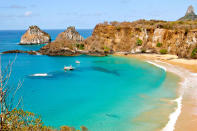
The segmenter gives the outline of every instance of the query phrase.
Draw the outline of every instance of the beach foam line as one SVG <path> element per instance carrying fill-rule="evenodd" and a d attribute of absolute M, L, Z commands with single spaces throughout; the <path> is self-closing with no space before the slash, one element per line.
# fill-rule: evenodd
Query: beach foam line
<path fill-rule="evenodd" d="M 172 113 L 170 114 L 168 123 L 167 124 L 163 129 L 162 131 L 174 131 L 176 123 L 176 120 L 177 122 L 179 115 L 180 117 L 182 106 L 182 101 L 184 92 L 181 92 L 181 96 L 175 100 L 173 101 L 177 102 L 177 106 L 178 105 L 176 110 Z M 181 83 L 181 87 L 183 88 L 187 88 L 188 83 L 188 79 L 186 79 L 182 82 Z"/>
<path fill-rule="evenodd" d="M 44 77 L 49 75 L 46 73 L 39 73 L 41 74 L 37 73 L 39 74 L 34 74 L 29 76 L 41 76 Z"/>
<path fill-rule="evenodd" d="M 173 101 L 177 102 L 178 107 L 177 108 L 174 112 L 170 114 L 168 123 L 167 124 L 165 127 L 165 129 L 164 127 L 162 131 L 173 131 L 175 129 L 175 125 L 178 118 L 181 113 L 182 103 L 182 98 L 183 100 L 182 96 L 181 96 Z"/>
<path fill-rule="evenodd" d="M 182 91 L 180 97 L 179 97 L 176 99 L 172 101 L 177 102 L 177 106 L 176 110 L 169 115 L 169 120 L 167 124 L 162 130 L 163 131 L 174 131 L 176 123 L 176 120 L 177 122 L 179 115 L 180 117 L 182 106 L 183 93 L 184 94 Z M 186 88 L 188 84 L 188 79 L 185 79 L 182 83 L 181 81 L 181 86 L 182 88 Z M 146 61 L 149 63 L 156 66 L 161 68 L 165 70 L 166 71 L 168 70 L 164 67 L 153 62 L 149 61 Z M 193 73 L 193 75 L 197 75 L 197 73 Z M 159 62 L 161 61 L 156 61 Z M 166 62 L 161 62 L 164 63 Z"/>
<path fill-rule="evenodd" d="M 148 63 L 158 67 L 162 69 L 166 72 L 167 69 L 164 67 L 153 62 L 149 61 L 147 61 Z"/>

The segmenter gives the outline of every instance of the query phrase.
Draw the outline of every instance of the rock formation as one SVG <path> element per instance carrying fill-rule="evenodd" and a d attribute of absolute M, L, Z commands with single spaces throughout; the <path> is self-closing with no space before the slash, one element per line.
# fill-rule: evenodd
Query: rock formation
<path fill-rule="evenodd" d="M 182 21 L 193 20 L 197 20 L 197 15 L 195 13 L 193 6 L 192 5 L 190 6 L 189 7 L 184 17 L 183 17 L 178 20 Z"/>
<path fill-rule="evenodd" d="M 72 27 L 68 27 L 67 30 L 63 31 L 65 32 L 60 33 L 56 39 L 57 40 L 65 39 L 68 40 L 72 40 L 78 42 L 80 42 L 84 40 L 84 38 L 76 31 L 75 27 L 71 26 Z"/>
<path fill-rule="evenodd" d="M 29 51 L 15 50 L 8 50 L 10 51 L 5 51 L 1 53 L 6 54 L 19 53 L 26 53 L 32 55 L 37 55 L 37 52 L 35 51 Z"/>
<path fill-rule="evenodd" d="M 67 30 L 66 30 L 58 35 L 55 41 L 45 46 L 40 49 L 40 53 L 45 54 L 43 55 L 48 55 L 55 56 L 55 55 L 70 56 L 77 55 L 83 52 L 84 46 L 82 43 L 82 42 L 84 39 L 75 29 L 75 27 L 68 27 Z"/>
<path fill-rule="evenodd" d="M 126 22 L 121 23 L 115 22 L 110 23 L 112 24 L 98 24 L 95 28 L 92 36 L 88 38 L 84 41 L 85 49 L 91 51 L 106 52 L 111 53 L 116 52 L 139 53 L 154 53 L 163 54 L 170 53 L 168 54 L 178 55 L 179 57 L 190 58 L 197 58 L 197 24 L 194 22 L 186 23 L 178 21 L 176 22 L 154 21 L 150 21 L 140 20 L 132 23 Z"/>
<path fill-rule="evenodd" d="M 26 32 L 21 38 L 21 40 L 19 44 L 22 45 L 28 45 L 39 44 L 43 44 L 51 42 L 51 38 L 50 35 L 40 29 L 39 27 L 35 26 L 30 26 L 28 30 Z"/>
<path fill-rule="evenodd" d="M 111 54 L 119 52 L 120 53 L 147 53 L 170 54 L 177 55 L 181 58 L 197 58 L 197 23 L 194 21 L 173 21 L 175 22 L 157 21 L 153 20 L 149 21 L 143 20 L 132 22 L 123 22 L 121 23 L 115 22 L 100 24 L 96 25 L 94 30 L 92 36 L 84 40 L 82 38 L 76 31 L 73 27 L 68 29 L 60 34 L 58 36 L 55 41 L 45 46 L 39 51 L 41 54 L 54 56 L 58 55 L 65 56 L 73 56 L 81 54 L 84 54 L 100 56 L 104 56 L 107 54 Z"/>

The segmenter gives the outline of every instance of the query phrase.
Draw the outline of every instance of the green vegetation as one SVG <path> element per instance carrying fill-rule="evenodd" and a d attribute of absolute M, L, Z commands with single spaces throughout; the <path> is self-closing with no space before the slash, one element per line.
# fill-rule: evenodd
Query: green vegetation
<path fill-rule="evenodd" d="M 81 44 L 77 43 L 76 46 L 78 49 L 83 50 L 84 50 L 84 44 Z"/>
<path fill-rule="evenodd" d="M 142 40 L 138 38 L 136 44 L 137 46 L 141 46 L 143 42 Z"/>
<path fill-rule="evenodd" d="M 167 49 L 161 49 L 160 52 L 160 54 L 167 54 Z"/>
<path fill-rule="evenodd" d="M 106 46 L 104 46 L 104 52 L 108 53 L 110 50 L 111 49 Z"/>
<path fill-rule="evenodd" d="M 120 26 L 116 26 L 116 30 L 120 31 L 121 27 Z"/>
<path fill-rule="evenodd" d="M 188 28 L 185 28 L 185 36 L 188 34 L 189 30 Z"/>
<path fill-rule="evenodd" d="M 158 44 L 155 46 L 160 47 L 162 46 L 162 43 L 156 43 Z"/>
<path fill-rule="evenodd" d="M 184 24 L 184 22 L 182 21 L 178 21 L 178 24 Z"/>
<path fill-rule="evenodd" d="M 21 110 L 23 109 L 16 110 L 18 109 L 14 109 L 7 114 L 9 115 L 5 115 L 4 118 L 4 119 L 1 129 L 6 130 L 15 130 L 17 128 L 19 130 L 41 130 L 43 128 L 47 128 L 45 127 L 44 127 L 42 122 L 40 118 L 36 115 L 33 113 L 26 111 Z"/>
<path fill-rule="evenodd" d="M 141 52 L 142 53 L 146 53 L 146 49 L 142 49 Z"/>
<path fill-rule="evenodd" d="M 30 130 L 31 131 L 42 131 L 40 130 L 47 131 L 57 131 L 57 130 L 50 127 L 44 126 L 44 124 L 39 116 L 31 112 L 25 111 L 24 111 L 21 109 L 14 109 L 8 113 L 10 114 L 5 116 L 7 117 L 4 117 L 3 126 L 1 129 L 7 131 L 7 130 L 11 130 L 15 131 L 17 129 L 19 131 L 26 131 Z M 62 126 L 60 130 L 61 131 L 80 131 L 80 130 L 76 130 L 74 127 Z M 82 131 L 88 131 L 88 130 L 85 126 L 81 126 L 81 130 Z"/>
<path fill-rule="evenodd" d="M 116 26 L 120 23 L 117 21 L 113 21 L 109 23 L 112 24 L 110 25 Z"/>
<path fill-rule="evenodd" d="M 191 54 L 192 59 L 193 58 L 196 58 L 197 52 L 197 48 L 194 48 Z"/>

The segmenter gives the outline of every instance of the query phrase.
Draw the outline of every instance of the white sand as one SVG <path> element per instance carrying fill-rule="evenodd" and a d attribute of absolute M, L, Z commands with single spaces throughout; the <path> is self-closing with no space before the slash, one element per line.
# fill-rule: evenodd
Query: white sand
<path fill-rule="evenodd" d="M 188 86 L 192 87 L 191 86 L 195 87 L 196 86 L 195 82 L 197 79 L 195 76 L 197 75 L 196 73 L 192 73 L 185 69 L 178 67 L 175 66 L 168 63 L 162 62 L 158 60 L 154 60 L 150 61 L 146 61 L 151 64 L 152 64 L 169 72 L 171 72 L 179 76 L 183 79 L 180 84 L 181 85 L 181 89 L 179 93 L 179 98 L 173 101 L 177 102 L 177 108 L 174 112 L 170 114 L 168 123 L 167 124 L 163 129 L 163 131 L 174 131 L 176 123 L 177 120 L 181 113 L 182 105 L 182 101 L 184 93 Z"/>
<path fill-rule="evenodd" d="M 126 55 L 117 54 L 117 56 L 121 56 L 129 58 L 136 58 L 147 61 L 148 60 L 150 64 L 152 64 L 161 68 L 161 67 L 165 67 L 168 72 L 171 72 L 179 76 L 182 80 L 180 84 L 179 93 L 178 92 L 179 97 L 175 100 L 171 102 L 177 102 L 177 107 L 174 112 L 170 114 L 168 123 L 166 125 L 163 129 L 163 131 L 183 131 L 187 130 L 192 131 L 196 131 L 197 119 L 196 120 L 197 114 L 196 110 L 197 108 L 197 60 L 191 59 L 190 60 L 186 59 L 179 59 L 177 56 L 173 55 L 168 55 L 148 54 L 140 54 L 130 55 L 124 56 Z M 184 106 L 181 105 L 183 104 Z"/>

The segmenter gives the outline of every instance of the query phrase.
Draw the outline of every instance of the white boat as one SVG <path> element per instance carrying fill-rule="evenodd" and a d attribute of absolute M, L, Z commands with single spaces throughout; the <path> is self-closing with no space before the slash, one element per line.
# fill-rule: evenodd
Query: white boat
<path fill-rule="evenodd" d="M 64 66 L 64 70 L 74 70 L 74 67 L 70 66 Z"/>
<path fill-rule="evenodd" d="M 76 64 L 80 64 L 80 61 L 75 61 Z"/>

